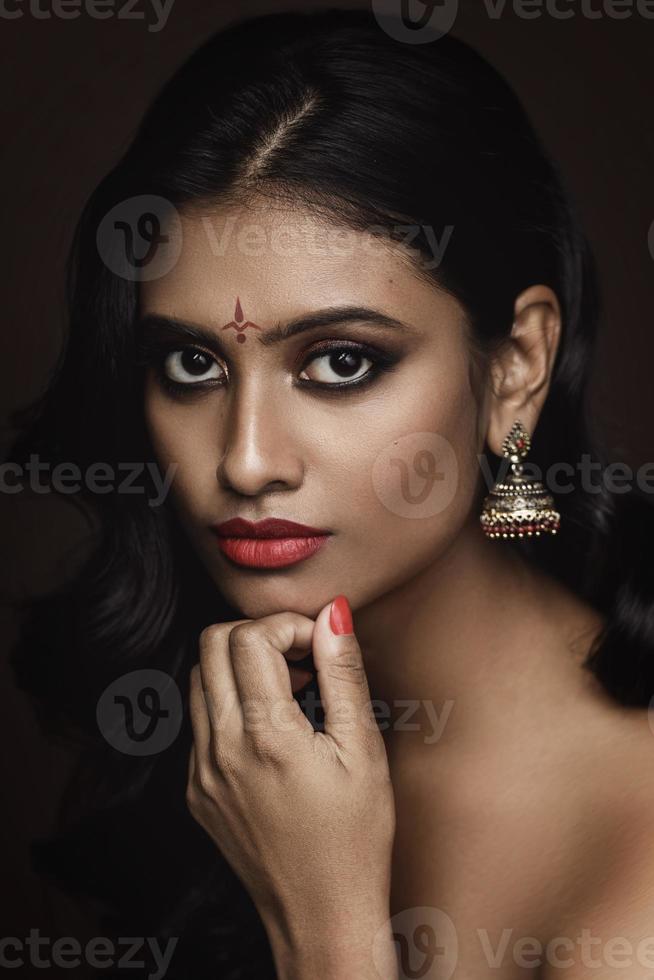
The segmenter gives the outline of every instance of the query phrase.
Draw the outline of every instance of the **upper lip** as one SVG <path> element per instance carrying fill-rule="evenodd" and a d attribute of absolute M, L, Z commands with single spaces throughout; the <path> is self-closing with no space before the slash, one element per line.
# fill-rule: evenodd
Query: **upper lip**
<path fill-rule="evenodd" d="M 326 530 L 313 527 L 292 521 L 283 519 L 267 518 L 257 522 L 253 522 L 237 517 L 213 526 L 213 530 L 220 536 L 227 537 L 258 538 L 276 538 L 305 537 L 329 534 Z"/>

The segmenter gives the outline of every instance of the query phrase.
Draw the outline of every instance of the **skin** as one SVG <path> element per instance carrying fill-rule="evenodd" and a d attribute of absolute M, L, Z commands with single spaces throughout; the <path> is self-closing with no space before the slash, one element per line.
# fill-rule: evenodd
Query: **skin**
<path fill-rule="evenodd" d="M 390 861 L 395 825 L 393 794 L 384 742 L 376 726 L 359 646 L 353 634 L 335 636 L 330 625 L 330 602 L 314 620 L 293 612 L 217 625 L 202 632 L 198 665 L 192 671 L 190 704 L 194 733 L 187 792 L 188 807 L 239 873 L 254 900 L 270 938 L 280 977 L 349 976 L 374 977 L 377 967 L 390 979 L 396 975 L 389 919 Z M 311 644 L 325 707 L 325 734 L 315 732 L 293 696 L 284 654 L 291 649 L 306 650 Z M 376 968 L 371 962 L 371 943 L 377 947 Z M 315 881 L 326 883 L 316 896 Z"/>
<path fill-rule="evenodd" d="M 496 454 L 517 417 L 533 435 L 548 392 L 561 330 L 560 305 L 551 289 L 536 283 L 516 297 L 511 339 L 480 371 L 473 357 L 465 311 L 458 301 L 425 278 L 403 248 L 350 231 L 347 254 L 332 245 L 316 256 L 305 242 L 325 241 L 333 227 L 298 207 L 262 200 L 185 213 L 179 262 L 141 287 L 141 314 L 182 320 L 208 331 L 220 348 L 206 368 L 213 385 L 179 400 L 163 390 L 153 368 L 147 374 L 144 403 L 147 427 L 160 466 L 177 463 L 171 504 L 216 586 L 242 618 L 204 633 L 192 680 L 195 745 L 189 765 L 188 805 L 241 875 L 263 916 L 281 976 L 310 976 L 310 948 L 320 949 L 322 976 L 379 976 L 370 954 L 375 941 L 392 977 L 389 914 L 429 906 L 451 917 L 459 939 L 455 977 L 521 977 L 530 972 L 509 954 L 490 972 L 478 931 L 496 948 L 505 929 L 543 942 L 589 928 L 605 939 L 644 932 L 654 861 L 642 844 L 651 832 L 651 736 L 645 714 L 615 707 L 581 665 L 603 618 L 577 597 L 482 533 L 478 518 L 484 485 L 477 457 L 488 447 Z M 325 547 L 304 562 L 276 571 L 235 567 L 218 549 L 210 526 L 234 517 L 286 517 L 333 532 Z M 395 356 L 395 365 L 368 385 L 337 393 L 300 387 L 298 379 L 341 381 L 318 344 L 327 340 L 367 344 Z M 398 492 L 398 466 L 379 464 L 398 453 L 410 469 L 417 451 L 434 444 L 402 442 L 415 433 L 437 433 L 436 466 L 446 475 L 433 512 L 418 515 Z M 288 730 L 270 719 L 270 703 L 290 705 L 306 677 L 291 665 L 310 645 L 331 726 L 319 740 L 299 711 Z M 406 327 L 357 322 L 320 327 L 272 345 L 260 341 L 279 326 L 329 307 L 372 307 Z M 230 737 L 218 733 L 219 707 L 230 698 L 249 699 L 266 720 L 252 727 L 237 710 Z M 345 593 L 354 612 L 354 637 L 334 638 L 327 625 L 331 599 Z M 306 244 L 293 248 L 266 247 L 254 258 L 243 244 L 254 225 L 270 244 L 282 233 Z M 361 723 L 371 697 L 388 711 L 380 733 Z M 236 298 L 252 329 L 221 329 L 235 318 Z M 578 959 L 565 975 L 571 980 L 587 976 Z M 337 729 L 344 707 L 359 718 Z M 411 939 L 414 923 L 392 926 Z M 407 700 L 415 706 L 407 729 Z"/>

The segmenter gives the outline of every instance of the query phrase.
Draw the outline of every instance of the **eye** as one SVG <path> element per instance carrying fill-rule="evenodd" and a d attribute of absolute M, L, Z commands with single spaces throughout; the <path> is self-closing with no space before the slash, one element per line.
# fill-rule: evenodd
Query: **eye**
<path fill-rule="evenodd" d="M 214 358 L 199 348 L 188 347 L 172 351 L 165 356 L 162 367 L 164 375 L 172 381 L 178 384 L 187 385 L 221 378 L 224 373 Z"/>
<path fill-rule="evenodd" d="M 329 349 L 323 353 L 313 356 L 301 373 L 299 377 L 315 382 L 329 385 L 346 382 L 355 382 L 369 374 L 375 362 L 372 357 L 368 357 L 362 349 L 357 347 L 341 346 Z"/>

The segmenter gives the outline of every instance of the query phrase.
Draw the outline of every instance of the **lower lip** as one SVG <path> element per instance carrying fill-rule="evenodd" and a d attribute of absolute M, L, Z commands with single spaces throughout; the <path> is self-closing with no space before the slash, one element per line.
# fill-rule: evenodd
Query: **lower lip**
<path fill-rule="evenodd" d="M 285 538 L 250 538 L 218 537 L 218 544 L 223 554 L 239 565 L 256 568 L 279 568 L 295 564 L 306 559 L 318 551 L 328 539 L 329 535 Z"/>

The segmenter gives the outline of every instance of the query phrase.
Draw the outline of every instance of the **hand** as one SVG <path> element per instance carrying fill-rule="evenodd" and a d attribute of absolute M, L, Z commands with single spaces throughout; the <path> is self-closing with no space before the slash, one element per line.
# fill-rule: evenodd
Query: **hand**
<path fill-rule="evenodd" d="M 190 757 L 186 800 L 192 814 L 216 843 L 251 894 L 280 960 L 300 959 L 311 951 L 314 961 L 323 946 L 325 977 L 333 960 L 356 964 L 363 950 L 370 976 L 378 976 L 371 961 L 372 943 L 389 918 L 391 852 L 395 826 L 394 800 L 385 746 L 375 720 L 360 649 L 354 634 L 336 635 L 330 627 L 331 602 L 322 609 L 315 621 L 293 611 L 211 626 L 201 633 L 199 662 L 191 671 L 190 704 L 194 741 Z M 304 657 L 312 649 L 325 720 L 323 733 L 315 731 L 294 698 L 286 657 Z M 306 679 L 296 676 L 296 687 Z"/>

